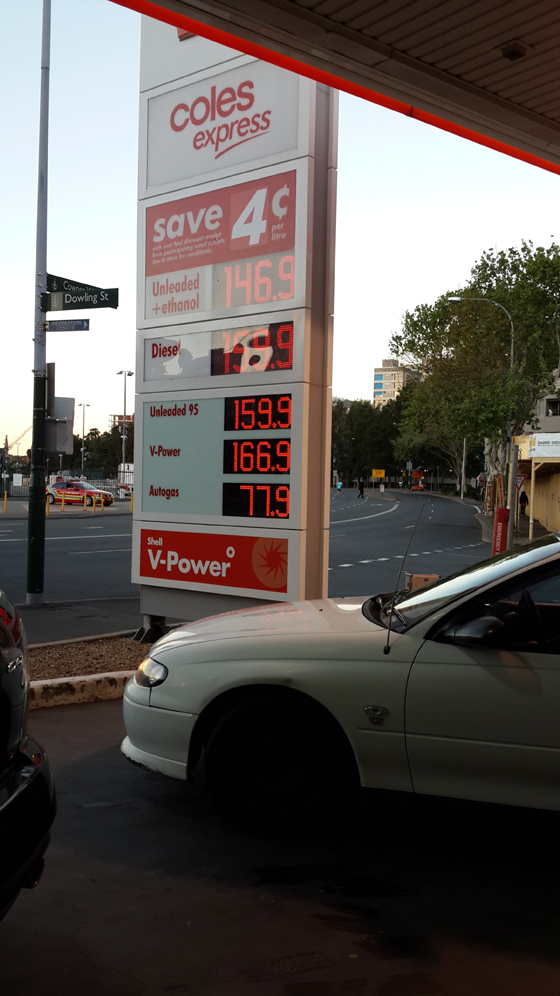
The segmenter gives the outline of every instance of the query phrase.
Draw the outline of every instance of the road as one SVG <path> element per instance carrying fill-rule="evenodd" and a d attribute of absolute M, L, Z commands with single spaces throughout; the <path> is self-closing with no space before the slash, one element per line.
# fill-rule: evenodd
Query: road
<path fill-rule="evenodd" d="M 332 491 L 329 581 L 330 596 L 358 595 L 390 590 L 395 586 L 398 569 L 447 575 L 489 556 L 489 543 L 482 543 L 476 508 L 444 498 L 405 492 L 390 492 L 383 497 L 371 490 L 362 501 L 356 491 L 346 490 L 339 495 Z M 139 596 L 139 587 L 130 583 L 131 517 L 127 515 L 108 515 L 50 518 L 46 522 L 45 598 L 47 602 L 77 601 L 96 598 L 133 598 Z M 26 588 L 27 524 L 25 518 L 0 520 L 0 555 L 2 566 L 2 580 L 14 604 L 24 604 Z M 412 533 L 412 541 L 403 566 L 403 559 Z"/>
<path fill-rule="evenodd" d="M 139 596 L 139 587 L 130 582 L 131 533 L 132 523 L 130 515 L 119 515 L 112 518 L 99 516 L 57 518 L 50 516 L 46 521 L 45 568 L 45 601 L 73 601 L 96 598 L 126 598 Z M 18 605 L 25 604 L 27 560 L 27 520 L 8 518 L 0 521 L 0 555 L 2 566 L 2 581 L 11 600 Z"/>
<path fill-rule="evenodd" d="M 340 496 L 333 491 L 331 495 L 331 518 L 329 572 L 329 592 L 331 596 L 370 594 L 394 589 L 401 565 L 404 572 L 423 572 L 447 576 L 490 556 L 490 544 L 481 541 L 481 530 L 476 507 L 441 497 L 409 492 L 388 492 L 382 498 L 377 491 L 368 491 L 364 499 L 359 499 L 356 491 L 343 491 Z"/>
<path fill-rule="evenodd" d="M 22 894 L 0 927 L 0 958 L 3 992 L 29 996 L 338 996 L 556 996 L 560 991 L 560 872 L 556 858 L 560 814 L 376 792 L 347 834 L 260 838 L 232 831 L 217 818 L 200 779 L 193 787 L 132 767 L 118 752 L 123 732 L 120 702 L 42 709 L 30 715 L 30 728 L 48 749 L 54 768 L 59 807 L 43 879 L 36 890 Z"/>

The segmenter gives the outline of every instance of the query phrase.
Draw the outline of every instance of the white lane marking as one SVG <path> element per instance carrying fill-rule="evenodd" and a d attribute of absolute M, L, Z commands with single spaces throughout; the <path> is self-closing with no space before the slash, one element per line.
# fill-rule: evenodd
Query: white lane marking
<path fill-rule="evenodd" d="M 346 568 L 354 566 L 353 564 L 341 564 L 337 566 L 340 568 Z"/>
<path fill-rule="evenodd" d="M 105 528 L 102 526 L 84 526 L 86 527 L 81 527 L 85 530 L 101 530 Z"/>
<path fill-rule="evenodd" d="M 74 551 L 68 552 L 68 555 L 83 555 L 90 556 L 94 554 L 98 554 L 118 552 L 131 552 L 131 548 L 112 549 L 106 550 L 82 551 Z"/>
<path fill-rule="evenodd" d="M 394 511 L 398 508 L 400 503 L 396 502 L 392 507 L 382 512 L 376 513 L 366 516 L 361 516 L 356 518 L 345 520 L 339 520 L 336 524 L 340 524 L 348 522 L 361 522 L 371 518 L 376 517 L 387 514 Z"/>
<path fill-rule="evenodd" d="M 365 559 L 367 560 L 363 560 L 359 561 L 359 563 L 364 564 L 375 562 L 373 559 Z"/>
<path fill-rule="evenodd" d="M 82 535 L 69 535 L 71 536 L 45 537 L 46 541 L 58 541 L 74 539 L 88 539 L 90 538 L 95 539 L 98 537 L 85 537 Z M 27 537 L 22 538 L 0 538 L 0 543 L 7 542 L 27 542 Z M 128 532 L 129 533 L 117 534 L 109 534 L 106 538 L 117 538 L 130 537 L 132 533 Z"/>
<path fill-rule="evenodd" d="M 408 529 L 414 528 L 414 524 L 410 525 L 403 528 Z"/>

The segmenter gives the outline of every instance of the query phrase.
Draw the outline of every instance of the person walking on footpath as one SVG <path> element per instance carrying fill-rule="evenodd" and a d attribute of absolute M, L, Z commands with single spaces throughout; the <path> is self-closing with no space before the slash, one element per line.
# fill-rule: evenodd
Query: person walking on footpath
<path fill-rule="evenodd" d="M 520 515 L 525 517 L 526 511 L 526 507 L 529 502 L 526 492 L 522 491 L 519 498 L 520 510 Z"/>

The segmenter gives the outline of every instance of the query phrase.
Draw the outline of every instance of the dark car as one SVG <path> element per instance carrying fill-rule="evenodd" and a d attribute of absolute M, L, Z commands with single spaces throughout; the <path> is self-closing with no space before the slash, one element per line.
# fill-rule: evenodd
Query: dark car
<path fill-rule="evenodd" d="M 39 882 L 43 868 L 43 856 L 49 842 L 50 830 L 56 811 L 54 787 L 51 769 L 44 748 L 27 734 L 27 721 L 29 684 L 26 659 L 26 637 L 20 617 L 4 592 L 0 590 L 0 918 L 6 914 L 22 887 L 32 888 Z"/>

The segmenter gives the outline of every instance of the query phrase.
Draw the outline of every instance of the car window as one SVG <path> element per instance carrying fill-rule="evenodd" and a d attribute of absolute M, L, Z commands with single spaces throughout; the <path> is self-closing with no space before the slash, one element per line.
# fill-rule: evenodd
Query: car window
<path fill-rule="evenodd" d="M 498 581 L 510 573 L 530 567 L 548 555 L 560 552 L 559 539 L 554 535 L 519 548 L 505 552 L 411 593 L 397 601 L 398 614 L 406 628 L 413 625 L 428 614 L 468 592 L 484 586 L 494 581 Z"/>
<path fill-rule="evenodd" d="M 498 626 L 491 628 L 488 636 L 480 641 L 480 646 L 519 651 L 554 654 L 560 654 L 560 561 L 539 570 L 532 571 L 524 584 L 517 578 L 491 589 L 448 618 L 434 638 L 453 643 L 456 635 L 460 633 L 462 626 L 476 620 L 487 621 L 498 620 Z"/>

